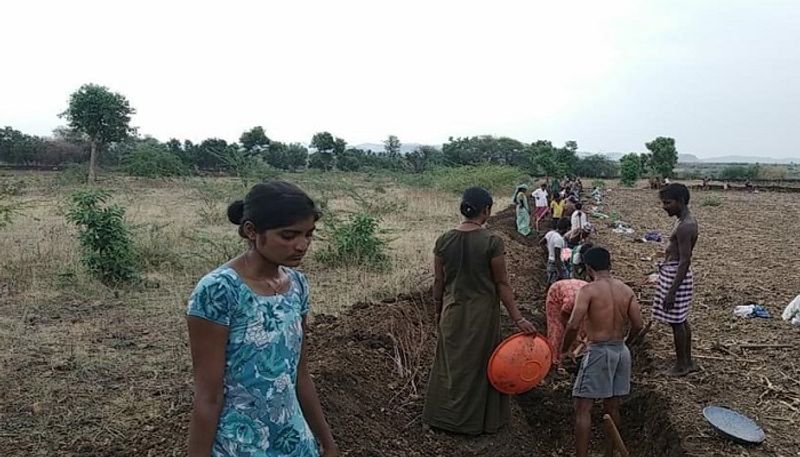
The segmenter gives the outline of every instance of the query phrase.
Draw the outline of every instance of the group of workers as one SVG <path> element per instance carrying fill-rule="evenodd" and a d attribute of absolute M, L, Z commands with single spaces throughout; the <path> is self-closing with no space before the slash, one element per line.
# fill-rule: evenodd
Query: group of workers
<path fill-rule="evenodd" d="M 244 199 L 229 205 L 228 217 L 248 244 L 248 250 L 201 278 L 188 302 L 187 317 L 195 384 L 194 403 L 189 430 L 189 456 L 338 456 L 340 451 L 326 420 L 308 366 L 308 348 L 305 342 L 306 318 L 311 309 L 309 280 L 297 269 L 309 248 L 320 212 L 308 195 L 292 184 L 279 180 L 255 185 Z M 435 355 L 425 396 L 422 418 L 432 428 L 469 435 L 498 432 L 510 419 L 509 398 L 491 387 L 487 375 L 488 359 L 502 338 L 500 302 L 519 331 L 532 335 L 538 329 L 521 313 L 508 277 L 503 238 L 484 227 L 492 214 L 493 199 L 487 190 L 475 187 L 465 191 L 460 206 L 463 221 L 439 237 L 434 246 L 434 298 L 438 336 Z M 574 385 L 576 448 L 578 457 L 588 456 L 592 404 L 601 399 L 608 414 L 619 424 L 619 401 L 630 392 L 631 356 L 627 346 L 643 328 L 635 292 L 611 274 L 611 255 L 607 249 L 586 244 L 587 231 L 580 203 L 580 182 L 568 182 L 550 195 L 546 185 L 534 192 L 535 207 L 547 206 L 556 235 L 547 234 L 548 254 L 556 264 L 547 298 L 547 333 L 553 343 L 556 365 L 578 339 L 585 339 L 587 347 Z M 689 263 L 697 232 L 696 222 L 688 211 L 688 190 L 670 186 L 660 191 L 664 210 L 680 219 L 668 245 L 654 306 L 654 317 L 673 325 L 679 357 L 672 374 L 681 375 L 696 369 L 691 359 L 691 334 L 686 318 L 693 293 Z M 558 260 L 568 244 L 580 247 L 581 279 L 567 279 Z M 520 185 L 514 201 L 522 194 L 527 201 L 527 190 Z M 536 220 L 540 223 L 545 216 L 541 210 Z"/>
<path fill-rule="evenodd" d="M 573 180 L 565 178 L 562 185 L 556 178 L 551 181 L 547 179 L 528 196 L 528 185 L 517 185 L 512 203 L 516 206 L 516 222 L 518 234 L 529 237 L 532 233 L 541 234 L 540 243 L 547 248 L 548 256 L 546 271 L 548 285 L 567 278 L 585 278 L 585 269 L 581 260 L 581 252 L 591 247 L 589 239 L 593 229 L 581 200 L 582 186 L 580 179 Z M 600 190 L 595 187 L 591 196 L 597 201 L 601 200 Z M 530 222 L 533 217 L 535 230 L 531 231 Z M 533 200 L 534 204 L 532 211 L 528 200 Z"/>
<path fill-rule="evenodd" d="M 425 398 L 423 421 L 435 428 L 463 434 L 494 433 L 508 422 L 510 415 L 508 398 L 492 388 L 486 374 L 488 360 L 501 338 L 499 300 L 520 332 L 531 333 L 536 331 L 519 310 L 508 278 L 502 238 L 483 228 L 491 214 L 492 198 L 486 190 L 474 188 L 465 192 L 461 206 L 464 221 L 457 227 L 441 236 L 436 244 L 434 293 L 439 329 L 436 353 Z M 637 339 L 644 326 L 636 294 L 631 288 L 611 273 L 611 252 L 588 241 L 592 229 L 580 205 L 580 193 L 566 197 L 572 214 L 567 213 L 567 204 L 559 208 L 564 198 L 560 191 L 551 195 L 546 184 L 530 194 L 534 204 L 533 216 L 541 223 L 549 211 L 551 230 L 542 237 L 548 248 L 548 291 L 545 306 L 548 338 L 553 349 L 555 365 L 560 368 L 563 358 L 581 358 L 572 393 L 575 410 L 576 456 L 588 456 L 591 425 L 591 411 L 595 401 L 601 400 L 605 411 L 619 428 L 621 399 L 630 394 L 632 367 L 629 345 Z M 689 211 L 689 190 L 681 184 L 669 184 L 659 191 L 663 209 L 678 220 L 669 240 L 664 261 L 659 264 L 659 279 L 652 310 L 654 319 L 672 325 L 676 350 L 676 362 L 669 375 L 682 377 L 698 369 L 691 358 L 691 332 L 687 319 L 692 299 L 691 253 L 697 238 L 697 223 Z M 527 187 L 522 185 L 516 188 L 514 198 L 520 235 L 531 235 L 524 227 L 525 214 L 529 216 Z M 575 269 L 568 276 L 562 255 L 569 247 L 580 254 L 571 263 Z M 591 197 L 597 201 L 603 197 L 596 190 Z"/>

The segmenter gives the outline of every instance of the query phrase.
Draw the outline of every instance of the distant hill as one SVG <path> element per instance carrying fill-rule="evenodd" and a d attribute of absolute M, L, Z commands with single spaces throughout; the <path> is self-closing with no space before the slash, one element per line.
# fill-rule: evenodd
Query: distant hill
<path fill-rule="evenodd" d="M 371 150 L 374 152 L 380 152 L 384 151 L 384 143 L 364 143 L 356 145 L 353 146 L 349 145 L 349 147 L 365 150 Z M 421 144 L 415 143 L 401 143 L 400 153 L 404 154 L 412 152 L 420 147 L 425 145 Z M 440 150 L 442 146 L 433 146 Z"/>
<path fill-rule="evenodd" d="M 781 164 L 800 163 L 800 158 L 793 158 L 779 159 L 768 157 L 746 156 L 733 155 L 709 158 L 702 159 L 693 154 L 679 154 L 678 162 L 685 164 L 716 163 L 749 163 L 772 164 Z M 600 153 L 611 160 L 618 160 L 625 154 L 614 152 Z M 594 154 L 589 152 L 579 152 L 579 156 L 583 157 Z"/>
<path fill-rule="evenodd" d="M 750 163 L 773 164 L 781 164 L 800 163 L 800 159 L 795 158 L 779 159 L 768 157 L 751 156 L 729 155 L 730 156 L 725 156 L 703 159 L 702 162 L 707 163 Z"/>

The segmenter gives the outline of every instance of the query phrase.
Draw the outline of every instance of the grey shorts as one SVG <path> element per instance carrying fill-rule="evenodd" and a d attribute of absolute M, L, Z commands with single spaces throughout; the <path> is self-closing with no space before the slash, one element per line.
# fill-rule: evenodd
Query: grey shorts
<path fill-rule="evenodd" d="M 624 396 L 630 394 L 631 364 L 631 355 L 623 341 L 609 341 L 611 342 L 594 343 L 590 344 L 581 364 L 573 389 L 572 396 L 577 398 L 602 399 Z"/>

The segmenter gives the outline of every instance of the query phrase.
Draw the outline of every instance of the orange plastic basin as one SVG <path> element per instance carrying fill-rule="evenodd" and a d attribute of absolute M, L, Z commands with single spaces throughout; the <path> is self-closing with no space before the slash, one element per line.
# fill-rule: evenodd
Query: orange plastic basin
<path fill-rule="evenodd" d="M 540 334 L 532 335 L 517 333 L 504 340 L 495 350 L 489 361 L 488 370 L 488 377 L 494 388 L 502 393 L 514 395 L 529 391 L 541 382 L 548 373 L 552 365 L 553 350 L 548 340 Z"/>

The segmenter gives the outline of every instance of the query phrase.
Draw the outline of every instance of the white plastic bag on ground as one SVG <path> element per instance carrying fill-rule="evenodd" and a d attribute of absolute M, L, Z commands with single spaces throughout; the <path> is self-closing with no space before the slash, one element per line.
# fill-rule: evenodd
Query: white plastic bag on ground
<path fill-rule="evenodd" d="M 739 305 L 741 306 L 736 306 L 733 312 L 734 315 L 738 317 L 749 317 L 752 313 L 754 309 L 755 305 Z"/>
<path fill-rule="evenodd" d="M 790 321 L 794 325 L 800 325 L 800 294 L 789 303 L 785 309 L 782 314 L 782 319 L 786 321 Z"/>

